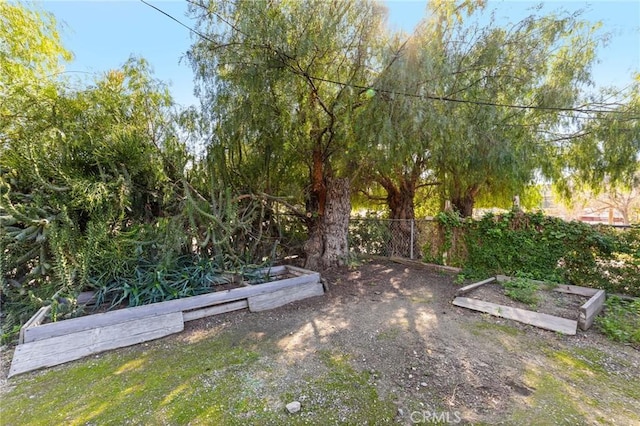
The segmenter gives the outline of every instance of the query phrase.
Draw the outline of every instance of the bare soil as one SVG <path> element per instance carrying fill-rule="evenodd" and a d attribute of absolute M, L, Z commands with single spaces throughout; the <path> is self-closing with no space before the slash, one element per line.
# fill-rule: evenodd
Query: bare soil
<path fill-rule="evenodd" d="M 344 354 L 356 370 L 370 372 L 381 398 L 392 398 L 399 409 L 395 422 L 411 425 L 415 419 L 425 420 L 425 413 L 449 413 L 449 420 L 465 423 L 514 424 L 638 424 L 640 402 L 640 352 L 632 347 L 610 342 L 594 328 L 573 336 L 566 336 L 451 305 L 457 287 L 454 275 L 383 261 L 372 261 L 356 267 L 344 267 L 322 272 L 329 290 L 325 296 L 304 300 L 275 310 L 258 313 L 239 311 L 187 323 L 184 332 L 161 340 L 162 345 L 182 345 L 231 330 L 239 345 L 249 340 L 273 342 L 279 350 L 262 363 L 271 392 L 290 388 L 293 382 L 300 391 L 296 397 L 305 405 L 304 380 L 324 368 L 317 355 L 323 351 Z M 566 316 L 587 299 L 554 293 L 541 307 L 543 312 Z M 502 300 L 496 284 L 475 290 L 472 297 L 519 306 L 509 299 Z M 1 373 L 5 392 L 10 350 L 4 349 Z M 419 411 L 423 418 L 410 416 Z"/>
<path fill-rule="evenodd" d="M 506 295 L 504 288 L 501 284 L 494 282 L 480 286 L 465 294 L 464 297 L 468 297 L 498 304 L 552 315 L 576 321 L 579 319 L 579 308 L 590 299 L 588 297 L 572 294 L 556 292 L 550 289 L 544 289 L 540 288 L 534 293 L 537 300 L 536 306 L 530 306 L 526 304 L 515 300 Z"/>

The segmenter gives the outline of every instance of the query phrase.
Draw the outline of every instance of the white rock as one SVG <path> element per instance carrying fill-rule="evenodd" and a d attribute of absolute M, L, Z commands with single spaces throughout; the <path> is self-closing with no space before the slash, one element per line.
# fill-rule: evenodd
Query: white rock
<path fill-rule="evenodd" d="M 301 403 L 297 401 L 295 401 L 288 403 L 286 406 L 287 411 L 292 414 L 297 412 L 300 411 L 301 407 Z"/>

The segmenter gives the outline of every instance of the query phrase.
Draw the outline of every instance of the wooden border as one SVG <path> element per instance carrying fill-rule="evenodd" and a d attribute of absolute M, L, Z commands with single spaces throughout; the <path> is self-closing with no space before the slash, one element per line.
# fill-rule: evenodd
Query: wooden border
<path fill-rule="evenodd" d="M 485 280 L 468 285 L 464 287 L 460 288 L 456 291 L 456 296 L 458 296 L 468 292 L 472 290 L 485 284 L 490 283 L 494 281 L 496 281 L 497 277 L 492 277 Z"/>
<path fill-rule="evenodd" d="M 60 364 L 96 353 L 163 337 L 183 330 L 185 322 L 236 310 L 248 308 L 253 312 L 271 309 L 302 299 L 325 294 L 319 273 L 291 266 L 278 266 L 257 271 L 273 277 L 287 273 L 294 276 L 290 278 L 180 299 L 112 311 L 40 325 L 50 307 L 42 307 L 21 329 L 21 340 L 14 353 L 9 377 L 36 369 Z"/>
<path fill-rule="evenodd" d="M 249 297 L 272 292 L 281 289 L 294 287 L 301 284 L 316 282 L 320 282 L 320 273 L 310 271 L 307 275 L 261 284 L 221 291 L 179 299 L 135 307 L 122 309 L 40 325 L 36 327 L 27 327 L 24 332 L 24 344 L 44 339 L 81 331 L 98 327 L 104 327 L 126 321 L 151 316 L 199 309 L 234 301 L 245 299 Z"/>
<path fill-rule="evenodd" d="M 595 289 L 591 288 L 572 285 L 552 283 L 537 280 L 527 279 L 529 281 L 533 283 L 545 286 L 550 286 L 555 284 L 555 286 L 550 288 L 550 290 L 563 293 L 570 294 L 578 295 L 580 296 L 591 297 L 598 293 L 599 289 Z M 511 277 L 502 275 L 497 275 L 496 278 L 498 282 L 505 282 L 513 280 L 515 278 Z"/>
<path fill-rule="evenodd" d="M 492 303 L 476 299 L 461 297 L 456 297 L 453 302 L 454 305 L 466 308 L 491 314 L 492 315 L 513 320 L 545 329 L 558 332 L 569 335 L 575 335 L 577 328 L 577 321 L 551 315 Z"/>
<path fill-rule="evenodd" d="M 589 297 L 588 301 L 579 308 L 579 320 L 575 321 L 557 316 L 500 305 L 476 299 L 456 297 L 452 303 L 457 306 L 479 311 L 533 325 L 537 327 L 575 336 L 577 326 L 584 331 L 588 330 L 592 325 L 597 315 L 602 311 L 606 297 L 605 290 L 563 284 L 559 284 L 549 290 L 563 293 Z M 513 277 L 498 275 L 463 287 L 456 291 L 457 297 L 483 285 L 495 281 L 500 283 L 511 281 Z M 548 285 L 545 281 L 528 280 L 540 285 Z"/>
<path fill-rule="evenodd" d="M 8 377 L 41 368 L 54 366 L 82 358 L 95 353 L 128 346 L 159 338 L 182 331 L 184 327 L 184 323 L 182 313 L 176 312 L 152 317 L 140 318 L 104 327 L 81 331 L 50 339 L 46 339 L 17 346 L 13 358 Z"/>
<path fill-rule="evenodd" d="M 41 324 L 45 317 L 51 310 L 51 306 L 47 305 L 40 308 L 21 328 L 19 334 L 19 344 L 25 343 L 25 334 L 27 329 L 38 326 Z"/>
<path fill-rule="evenodd" d="M 579 318 L 578 323 L 581 329 L 586 331 L 590 328 L 595 320 L 596 316 L 601 312 L 604 307 L 604 303 L 606 299 L 606 295 L 604 290 L 599 290 L 596 294 L 591 297 L 588 301 L 579 308 Z"/>

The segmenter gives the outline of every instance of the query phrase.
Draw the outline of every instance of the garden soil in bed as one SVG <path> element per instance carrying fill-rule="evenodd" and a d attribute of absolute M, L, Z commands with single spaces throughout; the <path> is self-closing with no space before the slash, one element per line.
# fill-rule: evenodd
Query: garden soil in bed
<path fill-rule="evenodd" d="M 579 308 L 590 299 L 589 297 L 571 294 L 557 292 L 550 289 L 539 288 L 535 294 L 537 301 L 534 307 L 513 299 L 505 294 L 505 289 L 500 283 L 492 282 L 478 287 L 463 295 L 465 297 L 486 301 L 500 305 L 523 309 L 556 316 L 577 321 L 579 318 Z"/>
<path fill-rule="evenodd" d="M 0 388 L 3 411 L 25 421 L 40 413 L 53 424 L 98 424 L 113 422 L 132 409 L 138 424 L 208 424 L 199 415 L 201 407 L 222 407 L 218 424 L 414 424 L 414 420 L 448 419 L 465 424 L 640 424 L 640 351 L 608 340 L 595 328 L 567 336 L 451 305 L 456 291 L 455 276 L 390 262 L 374 261 L 352 268 L 343 267 L 321 272 L 330 290 L 324 296 L 303 300 L 274 310 L 255 313 L 239 311 L 188 322 L 184 332 L 144 344 L 101 354 L 89 359 L 5 380 L 12 349 L 4 347 Z M 243 384 L 231 394 L 230 409 L 216 389 L 229 380 Z M 102 388 L 120 389 L 127 382 L 137 390 L 125 398 L 114 399 L 112 395 L 101 395 Z M 284 405 L 293 400 L 301 402 L 302 410 L 294 415 L 288 414 Z M 88 409 L 87 404 L 108 402 L 103 411 Z M 48 400 L 53 400 L 65 410 L 51 410 Z M 232 360 L 227 366 L 214 364 L 227 356 Z M 371 418 L 374 408 L 388 417 Z M 470 293 L 470 297 L 479 297 L 490 288 Z M 163 380 L 141 379 L 159 373 Z M 247 409 L 232 404 L 241 397 Z M 66 381 L 81 373 L 85 379 Z M 170 414 L 181 413 L 179 422 Z M 239 354 L 251 353 L 250 361 Z M 511 303 L 496 297 L 496 303 Z"/>

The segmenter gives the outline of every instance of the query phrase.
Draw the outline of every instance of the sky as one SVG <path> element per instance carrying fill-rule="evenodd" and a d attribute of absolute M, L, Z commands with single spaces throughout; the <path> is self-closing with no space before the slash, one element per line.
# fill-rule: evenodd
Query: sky
<path fill-rule="evenodd" d="M 54 14 L 60 24 L 64 46 L 74 54 L 74 61 L 66 66 L 66 70 L 98 74 L 119 67 L 132 55 L 145 57 L 153 67 L 155 77 L 169 84 L 174 99 L 179 105 L 186 106 L 199 103 L 193 94 L 193 73 L 184 56 L 193 40 L 189 30 L 137 0 L 115 1 L 73 1 L 45 0 L 37 3 L 44 9 Z M 609 34 L 609 44 L 598 52 L 598 62 L 593 69 L 593 77 L 597 86 L 611 86 L 624 87 L 631 82 L 633 72 L 640 72 L 640 0 L 606 0 L 590 1 L 566 0 L 543 2 L 543 11 L 556 11 L 562 9 L 569 11 L 586 10 L 583 18 L 593 22 L 602 21 L 602 32 Z M 387 0 L 386 4 L 389 10 L 388 25 L 391 29 L 400 29 L 409 34 L 425 13 L 426 0 Z M 521 0 L 488 0 L 488 9 L 496 9 L 496 17 L 501 23 L 516 22 L 531 14 L 530 9 L 541 3 Z M 193 23 L 186 16 L 186 2 L 171 0 L 147 0 L 153 4 L 193 28 Z"/>

